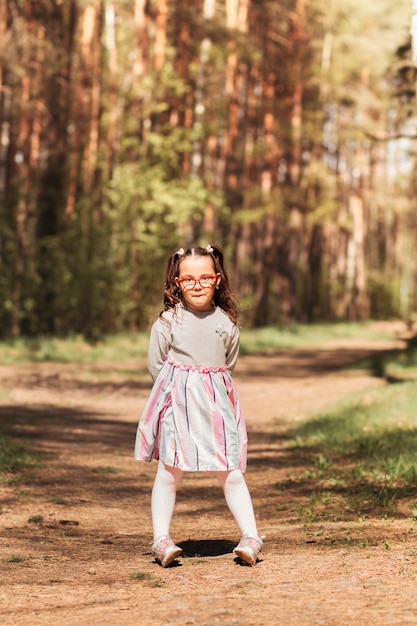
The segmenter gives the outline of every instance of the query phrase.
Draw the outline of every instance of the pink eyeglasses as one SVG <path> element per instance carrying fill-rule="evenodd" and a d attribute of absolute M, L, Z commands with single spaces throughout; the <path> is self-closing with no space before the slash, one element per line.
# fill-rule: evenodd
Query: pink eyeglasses
<path fill-rule="evenodd" d="M 219 276 L 219 274 L 215 274 L 213 275 L 206 275 L 199 278 L 201 279 L 196 279 L 191 277 L 177 278 L 177 283 L 182 285 L 183 289 L 188 290 L 194 289 L 197 283 L 199 283 L 200 287 L 204 289 L 210 288 L 213 286 L 214 282 Z"/>

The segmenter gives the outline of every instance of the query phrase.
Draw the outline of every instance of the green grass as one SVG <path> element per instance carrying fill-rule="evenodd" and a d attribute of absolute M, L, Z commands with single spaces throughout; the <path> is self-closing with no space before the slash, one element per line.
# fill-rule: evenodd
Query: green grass
<path fill-rule="evenodd" d="M 379 515 L 384 517 L 400 514 L 398 507 L 401 501 L 405 502 L 410 517 L 415 518 L 417 475 L 417 385 L 412 381 L 369 390 L 355 395 L 305 420 L 290 430 L 288 447 L 296 457 L 302 457 L 305 464 L 304 476 L 296 481 L 306 491 L 310 491 L 310 503 L 302 508 L 301 516 L 311 520 L 332 518 L 343 510 L 347 516 Z M 277 488 L 284 488 L 281 483 Z"/>
<path fill-rule="evenodd" d="M 0 364 L 10 364 L 22 362 L 46 362 L 51 361 L 69 363 L 73 362 L 90 363 L 128 363 L 134 361 L 142 363 L 146 361 L 149 336 L 148 332 L 104 336 L 101 340 L 94 343 L 89 342 L 81 336 L 75 336 L 63 339 L 42 337 L 31 339 L 25 338 L 0 342 Z M 282 349 L 313 347 L 333 340 L 350 338 L 372 340 L 389 338 L 388 334 L 377 331 L 371 323 L 300 324 L 293 324 L 241 330 L 241 354 L 247 354 Z"/>
<path fill-rule="evenodd" d="M 92 468 L 92 472 L 98 474 L 117 474 L 121 471 L 117 468 L 109 466 L 101 466 L 93 469 Z"/>
<path fill-rule="evenodd" d="M 274 326 L 257 329 L 241 329 L 241 354 L 247 354 L 284 349 L 295 349 L 312 347 L 325 344 L 338 339 L 363 339 L 368 342 L 384 339 L 392 339 L 396 337 L 380 330 L 370 323 L 365 322 L 361 323 L 306 324 L 291 324 L 283 326 Z"/>
<path fill-rule="evenodd" d="M 153 587 L 163 587 L 165 584 L 165 582 L 152 574 L 147 573 L 139 571 L 136 571 L 131 574 L 130 579 L 132 580 L 141 582 L 144 586 Z"/>
<path fill-rule="evenodd" d="M 51 361 L 68 363 L 77 362 L 86 363 L 109 362 L 119 362 L 146 361 L 149 333 L 133 333 L 105 337 L 94 344 L 90 343 L 81 336 L 76 336 L 63 339 L 53 338 L 19 339 L 0 342 L 0 363 L 5 365 L 22 362 L 46 362 Z"/>
<path fill-rule="evenodd" d="M 9 437 L 0 435 L 0 478 L 5 475 L 18 472 L 32 467 L 40 465 L 40 457 L 30 449 L 29 445 L 24 442 L 17 442 Z"/>
<path fill-rule="evenodd" d="M 6 562 L 11 563 L 20 563 L 25 561 L 25 557 L 19 554 L 15 554 L 8 558 Z"/>
<path fill-rule="evenodd" d="M 399 382 L 409 380 L 417 381 L 417 347 L 413 339 L 409 344 L 406 349 L 401 349 L 387 351 L 383 354 L 378 354 L 369 359 L 367 359 L 355 364 L 355 368 L 367 370 L 374 374 L 375 376 L 386 379 L 392 382 Z"/>

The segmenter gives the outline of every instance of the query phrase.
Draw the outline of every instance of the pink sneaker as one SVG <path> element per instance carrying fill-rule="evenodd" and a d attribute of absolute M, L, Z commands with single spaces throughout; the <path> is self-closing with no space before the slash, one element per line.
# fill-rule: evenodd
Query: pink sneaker
<path fill-rule="evenodd" d="M 242 560 L 248 565 L 253 566 L 256 564 L 258 555 L 261 552 L 263 544 L 263 539 L 260 537 L 250 537 L 246 534 L 242 536 L 242 537 L 238 545 L 234 548 L 233 552 Z"/>
<path fill-rule="evenodd" d="M 151 552 L 159 562 L 164 568 L 169 566 L 183 551 L 179 546 L 175 545 L 169 536 L 165 535 L 166 536 L 162 536 L 152 545 Z"/>

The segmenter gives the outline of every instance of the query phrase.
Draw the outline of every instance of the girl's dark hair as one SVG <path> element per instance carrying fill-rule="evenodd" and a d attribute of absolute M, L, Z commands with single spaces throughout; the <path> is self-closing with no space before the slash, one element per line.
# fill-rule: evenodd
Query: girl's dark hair
<path fill-rule="evenodd" d="M 214 293 L 213 299 L 214 303 L 225 311 L 236 325 L 238 312 L 236 298 L 229 285 L 229 281 L 223 263 L 223 253 L 220 247 L 208 245 L 206 249 L 199 246 L 192 246 L 185 250 L 181 249 L 171 254 L 168 261 L 166 273 L 164 292 L 164 309 L 161 311 L 160 316 L 166 311 L 170 309 L 174 309 L 177 303 L 182 302 L 182 293 L 175 280 L 179 275 L 179 267 L 182 260 L 187 257 L 202 256 L 207 256 L 212 258 L 214 264 L 215 272 L 219 274 L 221 279 L 219 284 Z"/>

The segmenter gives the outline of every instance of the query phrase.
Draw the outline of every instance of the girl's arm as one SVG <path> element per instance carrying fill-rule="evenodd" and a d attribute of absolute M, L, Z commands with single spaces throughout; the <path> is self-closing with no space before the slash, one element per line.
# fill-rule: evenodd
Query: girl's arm
<path fill-rule="evenodd" d="M 240 332 L 238 327 L 234 325 L 228 348 L 226 354 L 226 364 L 229 369 L 232 373 L 235 367 L 238 355 L 240 342 Z"/>
<path fill-rule="evenodd" d="M 153 325 L 151 329 L 148 351 L 148 368 L 151 375 L 154 380 L 156 379 L 167 357 L 171 342 L 171 322 L 170 320 L 158 318 Z"/>

